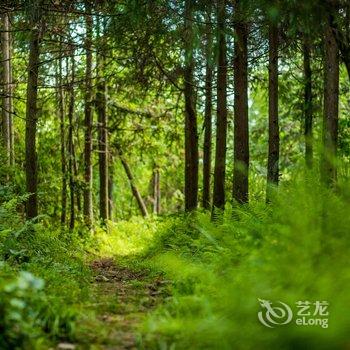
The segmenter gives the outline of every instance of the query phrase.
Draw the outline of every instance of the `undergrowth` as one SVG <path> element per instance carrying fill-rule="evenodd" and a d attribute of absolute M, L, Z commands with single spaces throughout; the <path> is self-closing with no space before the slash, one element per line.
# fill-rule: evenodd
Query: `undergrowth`
<path fill-rule="evenodd" d="M 173 282 L 172 297 L 149 316 L 143 330 L 143 347 L 165 349 L 342 349 L 347 347 L 350 322 L 346 312 L 349 304 L 350 272 L 348 261 L 350 242 L 349 230 L 350 224 L 350 187 L 344 184 L 339 187 L 337 193 L 325 189 L 314 180 L 310 179 L 282 185 L 269 205 L 257 202 L 244 207 L 227 209 L 223 224 L 212 224 L 207 213 L 197 213 L 195 217 L 181 217 L 170 220 L 157 237 L 153 245 L 144 257 L 144 264 L 154 270 L 161 271 Z M 325 301 L 329 303 L 328 327 L 324 328 L 319 325 L 296 325 L 297 301 Z M 258 322 L 258 313 L 261 309 L 259 299 L 273 301 L 275 306 L 279 300 L 288 304 L 294 313 L 294 318 L 288 325 L 273 325 L 269 328 Z M 315 306 L 311 304 L 310 309 L 313 313 Z"/>
<path fill-rule="evenodd" d="M 54 229 L 44 217 L 31 221 L 24 222 L 20 214 L 25 196 L 5 196 L 10 189 L 3 189 L 0 208 L 0 349 L 47 349 L 50 345 L 62 340 L 74 340 L 77 321 L 80 316 L 82 299 L 88 300 L 90 277 L 90 272 L 86 267 L 84 261 L 84 250 L 78 239 L 74 239 L 74 234 L 63 234 L 60 229 Z"/>

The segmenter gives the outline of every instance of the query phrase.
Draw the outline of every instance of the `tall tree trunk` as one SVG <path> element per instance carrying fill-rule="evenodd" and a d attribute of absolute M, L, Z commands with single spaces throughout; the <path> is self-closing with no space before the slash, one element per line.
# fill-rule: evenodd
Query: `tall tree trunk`
<path fill-rule="evenodd" d="M 324 183 L 331 186 L 336 180 L 337 171 L 335 162 L 336 160 L 336 156 L 338 135 L 339 83 L 339 54 L 337 45 L 333 35 L 330 25 L 326 25 L 324 43 L 325 47 L 324 70 L 324 105 L 323 128 L 323 152 L 321 162 L 321 176 Z"/>
<path fill-rule="evenodd" d="M 214 214 L 215 208 L 224 209 L 225 203 L 225 182 L 226 160 L 226 149 L 227 127 L 227 51 L 225 35 L 225 28 L 226 12 L 225 7 L 226 3 L 225 0 L 218 0 L 217 26 L 218 28 L 218 55 L 217 78 L 217 109 L 216 132 L 216 148 L 215 159 L 214 178 L 213 201 L 213 212 Z"/>
<path fill-rule="evenodd" d="M 91 15 L 91 5 L 89 0 L 85 1 L 86 7 L 86 11 L 88 15 L 86 17 L 86 29 L 87 33 L 86 40 L 86 68 L 85 77 L 86 81 L 85 104 L 85 118 L 84 122 L 85 132 L 84 159 L 84 207 L 83 211 L 85 224 L 91 229 L 93 222 L 92 193 L 92 125 L 93 121 L 92 112 L 92 96 L 91 85 L 92 57 L 91 43 L 92 37 L 92 27 L 93 23 Z"/>
<path fill-rule="evenodd" d="M 98 135 L 99 157 L 99 196 L 100 212 L 100 216 L 102 220 L 108 220 L 108 140 L 107 125 L 106 102 L 106 87 L 105 78 L 103 77 L 104 69 L 104 58 L 102 53 L 99 59 L 99 73 L 97 91 L 96 99 L 98 118 Z"/>
<path fill-rule="evenodd" d="M 248 117 L 248 51 L 247 47 L 248 35 L 248 25 L 244 20 L 241 8 L 241 0 L 237 1 L 235 24 L 235 40 L 234 49 L 235 53 L 234 62 L 234 166 L 233 189 L 233 198 L 239 203 L 244 203 L 248 202 L 248 187 L 249 179 L 248 175 L 249 163 L 249 140 Z"/>
<path fill-rule="evenodd" d="M 303 55 L 304 77 L 304 115 L 305 129 L 304 133 L 305 137 L 305 161 L 308 168 L 311 169 L 313 162 L 313 116 L 312 93 L 312 81 L 311 58 L 311 54 L 310 45 L 307 38 L 304 38 L 303 47 Z"/>
<path fill-rule="evenodd" d="M 58 111 L 60 123 L 60 139 L 61 161 L 61 174 L 62 178 L 61 183 L 61 224 L 65 226 L 66 220 L 67 194 L 67 180 L 66 157 L 65 132 L 65 124 L 64 91 L 63 84 L 62 57 L 63 53 L 62 48 L 62 40 L 61 38 L 60 43 L 58 68 L 57 77 L 57 81 L 58 91 L 57 95 L 58 101 Z"/>
<path fill-rule="evenodd" d="M 267 202 L 270 198 L 270 185 L 278 185 L 279 179 L 279 127 L 278 104 L 278 46 L 279 36 L 278 25 L 271 23 L 269 26 L 269 129 L 268 152 L 267 181 Z"/>
<path fill-rule="evenodd" d="M 4 146 L 6 153 L 6 161 L 7 165 L 12 165 L 14 156 L 13 154 L 12 123 L 12 93 L 11 50 L 10 24 L 9 13 L 5 13 L 0 16 L 3 22 L 1 37 L 2 51 L 2 70 L 3 92 L 2 119 L 2 134 Z"/>
<path fill-rule="evenodd" d="M 35 218 L 38 214 L 37 187 L 37 158 L 36 147 L 37 115 L 37 104 L 38 82 L 39 61 L 40 51 L 41 30 L 40 25 L 37 27 L 33 27 L 30 34 L 28 70 L 27 89 L 26 102 L 26 122 L 25 145 L 25 159 L 26 181 L 26 190 L 29 195 L 26 204 L 26 214 L 28 219 Z"/>
<path fill-rule="evenodd" d="M 70 223 L 69 225 L 70 229 L 73 229 L 75 224 L 75 190 L 74 167 L 74 161 L 75 157 L 73 137 L 73 131 L 74 127 L 73 124 L 74 102 L 74 72 L 75 68 L 74 59 L 74 49 L 73 51 L 71 61 L 71 80 L 69 86 L 69 98 L 68 117 L 69 121 L 68 138 L 68 153 L 69 159 L 68 163 L 69 171 L 69 177 L 70 199 Z"/>
<path fill-rule="evenodd" d="M 195 106 L 195 94 L 193 82 L 194 65 L 193 46 L 193 4 L 191 0 L 185 0 L 185 55 L 184 84 L 185 108 L 185 210 L 190 211 L 197 208 L 198 200 L 198 145 L 197 122 Z"/>
<path fill-rule="evenodd" d="M 208 17 L 206 27 L 206 71 L 205 94 L 205 104 L 204 127 L 203 161 L 203 193 L 202 204 L 205 209 L 210 209 L 210 190 L 211 168 L 212 139 L 212 89 L 213 69 L 212 54 L 213 46 L 212 29 L 211 22 L 212 12 L 212 8 L 211 4 L 208 4 L 207 13 L 208 11 Z"/>
<path fill-rule="evenodd" d="M 133 175 L 129 166 L 119 146 L 117 146 L 117 151 L 122 164 L 128 178 L 132 192 L 137 202 L 139 208 L 143 216 L 147 218 L 148 214 L 147 208 L 139 191 L 135 183 Z"/>

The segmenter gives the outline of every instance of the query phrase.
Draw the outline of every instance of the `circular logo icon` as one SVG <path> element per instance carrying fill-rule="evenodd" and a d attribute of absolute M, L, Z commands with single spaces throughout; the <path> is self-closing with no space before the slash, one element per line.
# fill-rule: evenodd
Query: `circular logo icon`
<path fill-rule="evenodd" d="M 276 302 L 277 306 L 273 306 L 273 303 L 267 300 L 258 299 L 263 310 L 258 313 L 258 318 L 261 323 L 265 326 L 270 328 L 274 328 L 274 326 L 284 325 L 289 323 L 292 319 L 293 315 L 291 308 L 286 304 L 280 301 Z"/>

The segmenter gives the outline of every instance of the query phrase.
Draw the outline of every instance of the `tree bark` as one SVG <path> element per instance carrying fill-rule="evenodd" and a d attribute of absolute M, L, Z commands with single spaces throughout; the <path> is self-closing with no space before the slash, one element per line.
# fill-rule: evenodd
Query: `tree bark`
<path fill-rule="evenodd" d="M 214 178 L 213 201 L 213 209 L 217 208 L 224 209 L 225 203 L 225 182 L 226 160 L 226 149 L 227 127 L 227 59 L 226 54 L 227 52 L 225 34 L 225 28 L 226 12 L 225 7 L 226 3 L 225 0 L 218 0 L 217 26 L 218 28 L 218 52 L 217 75 L 217 109 L 216 132 L 216 148 L 215 159 Z"/>
<path fill-rule="evenodd" d="M 279 179 L 279 123 L 278 100 L 278 42 L 279 40 L 278 25 L 271 23 L 269 26 L 269 124 L 268 156 L 267 177 L 267 201 L 269 201 L 270 197 L 269 189 L 271 185 L 278 185 Z"/>
<path fill-rule="evenodd" d="M 3 23 L 1 36 L 2 60 L 2 70 L 3 92 L 2 119 L 2 134 L 3 142 L 6 154 L 6 165 L 13 165 L 14 160 L 13 147 L 12 117 L 12 82 L 11 53 L 10 19 L 9 13 L 4 13 L 1 17 Z"/>
<path fill-rule="evenodd" d="M 304 78 L 304 115 L 305 129 L 304 133 L 305 137 L 305 158 L 306 166 L 311 170 L 313 163 L 313 116 L 312 93 L 312 81 L 311 58 L 311 54 L 310 45 L 307 38 L 304 38 L 303 47 L 303 56 Z"/>
<path fill-rule="evenodd" d="M 69 159 L 68 163 L 69 171 L 69 177 L 70 199 L 70 221 L 69 225 L 70 229 L 73 229 L 75 225 L 75 171 L 74 167 L 75 157 L 73 135 L 74 125 L 73 125 L 74 103 L 75 105 L 74 92 L 75 66 L 74 55 L 74 49 L 71 58 L 71 80 L 69 86 L 69 97 L 68 118 L 69 122 L 68 137 L 68 153 Z"/>
<path fill-rule="evenodd" d="M 204 133 L 203 156 L 203 193 L 202 204 L 204 209 L 210 209 L 210 190 L 211 168 L 212 140 L 212 89 L 213 69 L 212 56 L 213 44 L 211 20 L 212 9 L 211 8 L 211 4 L 208 4 L 207 13 L 208 11 L 208 17 L 206 27 L 206 71 L 205 94 L 205 103 L 204 126 Z"/>
<path fill-rule="evenodd" d="M 194 65 L 193 46 L 193 5 L 191 0 L 185 0 L 185 54 L 184 83 L 185 109 L 185 210 L 190 211 L 197 208 L 198 200 L 198 145 L 197 120 L 195 106 L 195 94 L 193 80 Z"/>
<path fill-rule="evenodd" d="M 92 86 L 91 82 L 92 64 L 92 52 L 91 48 L 92 32 L 92 27 L 93 23 L 91 15 L 86 15 L 86 29 L 87 33 L 86 40 L 86 66 L 85 77 L 86 81 L 85 102 L 85 117 L 84 121 L 85 133 L 84 158 L 84 181 L 85 181 L 83 194 L 84 198 L 84 206 L 83 211 L 84 217 L 84 221 L 87 227 L 91 228 L 93 223 L 92 190 L 92 125 L 93 121 L 92 110 Z M 85 1 L 86 7 L 86 12 L 91 14 L 91 5 L 89 0 Z"/>
<path fill-rule="evenodd" d="M 30 33 L 29 54 L 28 71 L 26 105 L 26 123 L 25 146 L 25 159 L 26 181 L 26 191 L 29 195 L 26 204 L 26 211 L 27 219 L 35 218 L 38 214 L 37 185 L 37 158 L 36 147 L 37 115 L 38 74 L 39 66 L 41 31 L 39 24 L 39 28 L 33 28 Z"/>
<path fill-rule="evenodd" d="M 249 180 L 248 176 L 249 162 L 249 140 L 248 117 L 248 51 L 247 47 L 248 37 L 248 26 L 242 17 L 241 6 L 241 0 L 237 1 L 235 24 L 235 40 L 234 49 L 235 53 L 234 60 L 234 167 L 233 190 L 233 199 L 239 203 L 248 203 L 248 186 Z"/>
<path fill-rule="evenodd" d="M 98 136 L 99 158 L 99 196 L 100 216 L 102 220 L 108 220 L 108 138 L 107 125 L 106 102 L 106 85 L 105 80 L 103 76 L 104 69 L 104 65 L 103 48 L 101 48 L 102 53 L 99 58 L 98 73 L 99 73 L 97 89 L 96 101 L 98 117 Z"/>
<path fill-rule="evenodd" d="M 134 178 L 130 168 L 120 148 L 120 147 L 117 146 L 117 151 L 122 164 L 128 178 L 132 192 L 137 202 L 139 208 L 143 216 L 147 218 L 148 214 L 147 208 L 139 191 L 134 181 Z"/>
<path fill-rule="evenodd" d="M 324 43 L 325 47 L 324 70 L 324 105 L 323 128 L 323 151 L 321 161 L 321 178 L 326 185 L 332 185 L 336 180 L 337 175 L 336 160 L 338 134 L 339 92 L 339 53 L 337 45 L 330 25 L 327 25 L 325 29 L 325 34 Z"/>
<path fill-rule="evenodd" d="M 58 102 L 58 111 L 60 123 L 60 140 L 61 162 L 61 178 L 62 176 L 61 185 L 61 224 L 65 226 L 66 220 L 67 196 L 67 174 L 66 161 L 65 128 L 65 109 L 63 81 L 62 60 L 63 51 L 62 50 L 62 39 L 60 39 L 60 46 L 59 53 L 60 57 L 58 63 L 57 82 L 58 90 L 57 94 Z"/>

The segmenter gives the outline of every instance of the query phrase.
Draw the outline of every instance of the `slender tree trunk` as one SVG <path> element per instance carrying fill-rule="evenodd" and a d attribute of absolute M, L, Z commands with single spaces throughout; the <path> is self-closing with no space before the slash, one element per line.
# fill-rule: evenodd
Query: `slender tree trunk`
<path fill-rule="evenodd" d="M 114 181 L 113 158 L 110 152 L 109 153 L 109 162 L 108 181 L 108 216 L 109 220 L 113 221 L 114 217 L 113 215 L 114 209 L 114 204 L 113 206 L 114 201 L 113 199 L 114 185 Z"/>
<path fill-rule="evenodd" d="M 61 174 L 62 178 L 61 183 L 61 224 L 65 226 L 66 220 L 67 194 L 67 180 L 66 157 L 65 134 L 65 124 L 64 91 L 63 84 L 62 57 L 63 53 L 62 48 L 62 40 L 60 40 L 60 47 L 59 54 L 60 56 L 58 64 L 57 81 L 58 91 L 57 95 L 58 99 L 58 111 L 60 123 L 60 137 L 61 163 Z"/>
<path fill-rule="evenodd" d="M 226 4 L 225 0 L 218 0 L 218 7 L 217 22 L 218 30 L 218 56 L 217 79 L 217 109 L 216 132 L 216 146 L 215 161 L 214 178 L 213 201 L 213 212 L 214 214 L 215 208 L 224 209 L 225 203 L 225 182 L 226 160 L 226 149 L 227 127 L 227 56 L 226 58 L 227 51 L 225 35 L 225 23 L 226 17 L 225 4 Z"/>
<path fill-rule="evenodd" d="M 108 143 L 107 136 L 108 138 L 107 127 L 106 100 L 106 85 L 104 77 L 102 75 L 104 71 L 104 58 L 101 54 L 99 65 L 99 80 L 97 88 L 96 102 L 97 106 L 98 120 L 99 128 L 98 126 L 99 148 L 99 186 L 100 212 L 100 216 L 102 220 L 108 220 Z"/>
<path fill-rule="evenodd" d="M 69 171 L 69 177 L 70 199 L 70 221 L 69 225 L 70 229 L 73 229 L 75 224 L 75 179 L 74 172 L 75 174 L 74 165 L 74 161 L 75 157 L 73 135 L 73 131 L 74 127 L 73 123 L 74 105 L 75 101 L 74 100 L 74 78 L 75 74 L 74 73 L 75 69 L 74 58 L 74 49 L 73 51 L 71 61 L 71 80 L 69 86 L 69 98 L 68 117 L 69 121 L 68 138 L 68 147 L 69 159 L 68 163 Z"/>
<path fill-rule="evenodd" d="M 324 105 L 323 128 L 323 152 L 321 162 L 321 176 L 324 183 L 331 186 L 336 181 L 337 171 L 335 162 L 336 160 L 338 133 L 339 93 L 339 54 L 337 45 L 333 35 L 330 25 L 326 25 L 324 42 L 325 48 L 324 71 Z"/>
<path fill-rule="evenodd" d="M 279 179 L 279 127 L 278 104 L 278 43 L 279 39 L 278 26 L 271 23 L 269 27 L 269 130 L 268 153 L 267 180 L 267 201 L 269 201 L 270 197 L 269 189 L 271 185 L 278 185 Z"/>
<path fill-rule="evenodd" d="M 78 162 L 75 149 L 76 149 L 76 143 L 78 143 L 78 138 L 75 143 L 74 136 L 73 138 L 72 149 L 73 161 L 74 181 L 74 188 L 76 200 L 77 207 L 77 211 L 79 214 L 82 210 L 81 195 L 81 190 L 79 185 L 78 182 L 79 173 L 78 168 Z M 73 123 L 79 124 L 77 121 Z M 79 134 L 79 131 L 77 131 L 76 134 Z M 73 127 L 73 132 L 74 130 L 74 125 Z"/>
<path fill-rule="evenodd" d="M 159 168 L 155 165 L 153 172 L 153 213 L 159 215 L 160 213 L 160 173 Z"/>
<path fill-rule="evenodd" d="M 213 44 L 211 20 L 211 12 L 212 14 L 211 4 L 209 4 L 207 9 L 208 13 L 208 17 L 206 27 L 206 72 L 205 95 L 205 104 L 204 127 L 203 161 L 203 193 L 202 204 L 205 209 L 210 209 L 210 190 L 211 168 L 212 139 L 212 90 L 213 68 L 212 56 Z"/>
<path fill-rule="evenodd" d="M 190 211 L 197 208 L 198 200 L 198 145 L 197 122 L 195 106 L 195 95 L 193 81 L 194 66 L 193 45 L 193 4 L 191 0 L 185 0 L 185 58 L 186 62 L 184 72 L 184 85 L 185 107 L 185 210 Z"/>
<path fill-rule="evenodd" d="M 14 156 L 13 153 L 12 126 L 12 88 L 11 55 L 11 48 L 10 25 L 9 15 L 7 12 L 0 16 L 3 22 L 1 37 L 2 51 L 2 70 L 3 92 L 2 119 L 2 132 L 3 142 L 6 153 L 6 165 L 12 165 Z"/>
<path fill-rule="evenodd" d="M 29 48 L 28 77 L 27 83 L 26 110 L 26 123 L 25 146 L 25 159 L 26 181 L 26 190 L 29 195 L 26 204 L 26 209 L 27 219 L 35 218 L 38 214 L 37 187 L 37 158 L 36 147 L 37 115 L 38 78 L 40 49 L 41 29 L 39 28 L 33 28 L 31 32 Z"/>
<path fill-rule="evenodd" d="M 132 192 L 136 200 L 140 210 L 143 216 L 147 218 L 148 214 L 147 208 L 139 191 L 135 183 L 133 175 L 129 166 L 125 158 L 122 153 L 121 149 L 117 146 L 117 151 L 122 164 L 128 178 Z"/>
<path fill-rule="evenodd" d="M 311 52 L 309 43 L 307 38 L 304 38 L 303 49 L 304 80 L 304 113 L 305 129 L 304 133 L 305 137 L 305 161 L 308 168 L 311 169 L 313 164 L 313 116 L 312 93 L 312 81 L 311 58 Z"/>
<path fill-rule="evenodd" d="M 234 62 L 234 167 L 233 190 L 233 199 L 239 203 L 244 203 L 248 202 L 248 187 L 249 179 L 248 175 L 249 163 L 249 140 L 248 117 L 248 51 L 247 47 L 248 37 L 248 26 L 242 17 L 243 15 L 240 10 L 241 4 L 241 0 L 237 0 L 237 12 L 235 20 L 235 40 L 234 49 L 235 53 Z"/>
<path fill-rule="evenodd" d="M 86 28 L 87 32 L 86 43 L 86 68 L 85 77 L 86 81 L 85 110 L 85 118 L 84 122 L 85 132 L 84 161 L 84 179 L 85 183 L 84 190 L 84 207 L 83 211 L 85 224 L 91 229 L 93 222 L 92 193 L 92 123 L 93 125 L 92 106 L 91 76 L 92 66 L 92 52 L 91 48 L 92 32 L 92 27 L 93 23 L 91 15 L 86 15 Z M 86 0 L 86 12 L 90 14 L 91 10 L 90 1 Z"/>

